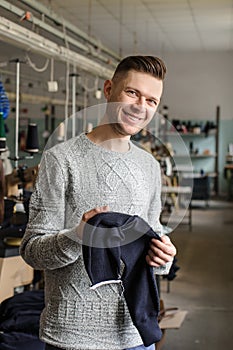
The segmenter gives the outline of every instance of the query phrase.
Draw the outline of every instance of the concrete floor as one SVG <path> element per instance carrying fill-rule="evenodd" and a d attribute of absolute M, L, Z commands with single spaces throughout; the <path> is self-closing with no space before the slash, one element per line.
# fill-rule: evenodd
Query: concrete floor
<path fill-rule="evenodd" d="M 187 225 L 181 225 L 170 235 L 178 250 L 178 260 L 177 264 L 180 268 L 175 279 L 170 284 L 170 293 L 167 293 L 167 282 L 161 280 L 161 296 L 165 303 L 165 307 L 177 306 L 181 309 L 189 311 L 180 329 L 166 331 L 165 340 L 162 350 L 212 350 L 233 349 L 233 202 L 221 202 L 211 201 L 208 209 L 203 206 L 193 210 L 193 221 L 192 232 L 189 231 Z"/>

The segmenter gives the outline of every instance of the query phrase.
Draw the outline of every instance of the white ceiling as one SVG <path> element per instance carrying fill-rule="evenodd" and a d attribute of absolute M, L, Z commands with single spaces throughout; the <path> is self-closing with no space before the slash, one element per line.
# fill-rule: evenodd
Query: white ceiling
<path fill-rule="evenodd" d="M 224 51 L 233 50 L 233 0 L 64 0 L 40 0 L 38 2 L 50 7 L 53 11 L 62 16 L 71 23 L 97 39 L 101 40 L 102 44 L 113 50 L 122 56 L 130 54 L 144 53 L 151 54 L 162 54 L 166 51 L 171 51 L 176 52 L 197 50 L 200 51 L 209 51 L 213 50 Z"/>

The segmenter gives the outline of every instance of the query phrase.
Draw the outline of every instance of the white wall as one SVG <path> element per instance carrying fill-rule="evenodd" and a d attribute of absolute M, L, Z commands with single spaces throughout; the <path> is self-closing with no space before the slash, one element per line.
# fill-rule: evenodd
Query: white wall
<path fill-rule="evenodd" d="M 217 104 L 221 107 L 221 119 L 233 119 L 233 51 L 224 53 L 219 52 L 179 53 L 165 53 L 163 57 L 166 63 L 168 69 L 163 98 L 163 103 L 169 106 L 170 119 L 176 118 L 179 119 L 206 119 L 210 120 L 215 118 L 215 113 Z"/>

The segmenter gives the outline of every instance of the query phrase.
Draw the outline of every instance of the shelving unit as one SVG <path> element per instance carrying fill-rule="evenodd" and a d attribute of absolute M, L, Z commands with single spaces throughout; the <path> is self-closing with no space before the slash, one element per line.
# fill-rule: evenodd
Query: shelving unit
<path fill-rule="evenodd" d="M 208 121 L 202 121 L 202 126 L 192 128 L 195 132 L 192 132 L 185 130 L 185 125 L 193 123 L 189 121 L 180 120 L 181 124 L 185 124 L 183 130 L 179 132 L 175 127 L 170 124 L 168 120 L 158 134 L 160 139 L 165 143 L 167 143 L 171 145 L 174 152 L 173 159 L 175 171 L 182 172 L 182 178 L 188 178 L 192 177 L 194 181 L 194 193 L 195 191 L 195 182 L 198 182 L 198 187 L 202 180 L 206 183 L 205 178 L 209 178 L 208 183 L 210 187 L 210 193 L 217 195 L 218 193 L 218 181 L 219 171 L 218 167 L 219 159 L 219 133 L 220 107 L 217 106 L 216 111 L 216 118 L 214 124 L 215 127 L 203 132 L 203 129 Z M 188 158 L 191 166 L 187 166 Z M 199 199 L 203 199 L 201 195 Z M 195 124 L 195 120 L 193 124 Z"/>

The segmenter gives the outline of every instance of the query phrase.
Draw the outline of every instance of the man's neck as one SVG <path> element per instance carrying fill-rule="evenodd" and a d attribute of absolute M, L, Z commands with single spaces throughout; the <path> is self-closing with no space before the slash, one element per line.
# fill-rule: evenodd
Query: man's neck
<path fill-rule="evenodd" d="M 110 124 L 105 124 L 99 126 L 95 128 L 89 133 L 87 135 L 88 138 L 94 143 L 100 146 L 112 151 L 124 153 L 128 151 L 130 146 L 129 145 L 130 136 L 122 136 L 116 135 Z"/>

